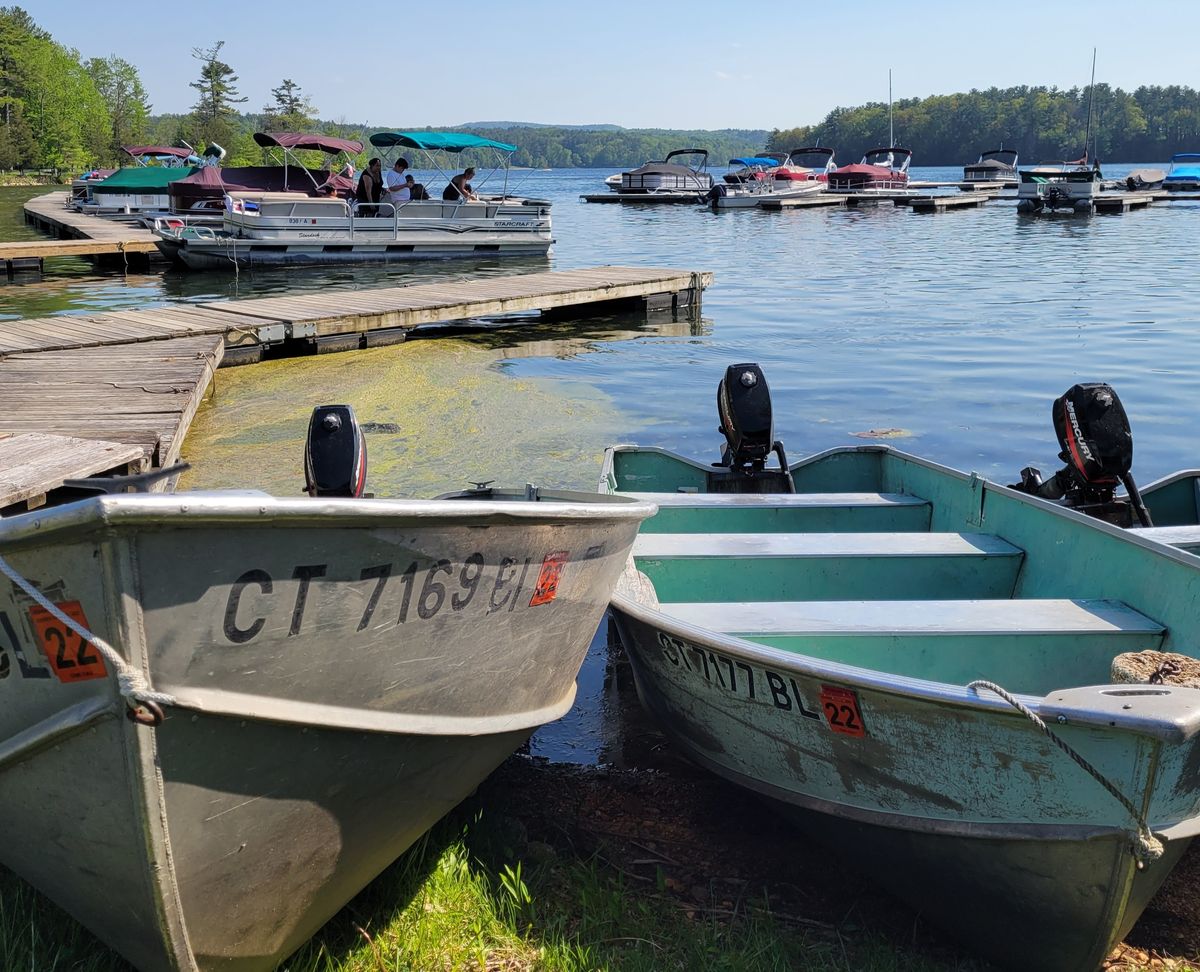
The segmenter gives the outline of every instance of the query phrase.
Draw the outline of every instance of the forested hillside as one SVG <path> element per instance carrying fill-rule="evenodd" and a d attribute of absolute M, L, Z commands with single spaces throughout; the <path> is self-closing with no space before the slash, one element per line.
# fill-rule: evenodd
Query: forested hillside
<path fill-rule="evenodd" d="M 914 165 L 959 165 L 975 159 L 982 150 L 1000 147 L 1015 148 L 1026 162 L 1047 159 L 1078 158 L 1083 154 L 1090 90 L 1022 86 L 898 101 L 894 106 L 895 142 L 914 150 Z M 1131 93 L 1097 83 L 1090 150 L 1101 160 L 1135 162 L 1165 161 L 1177 151 L 1200 151 L 1200 92 L 1184 86 L 1140 87 Z M 832 110 L 820 124 L 771 132 L 767 149 L 783 151 L 817 142 L 837 149 L 840 161 L 854 160 L 869 148 L 888 144 L 888 106 L 883 102 Z"/>

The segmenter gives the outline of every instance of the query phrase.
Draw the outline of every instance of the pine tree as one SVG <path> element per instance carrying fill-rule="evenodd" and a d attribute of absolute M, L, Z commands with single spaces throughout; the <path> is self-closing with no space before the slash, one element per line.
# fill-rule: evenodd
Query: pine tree
<path fill-rule="evenodd" d="M 192 55 L 202 63 L 200 78 L 188 85 L 198 90 L 199 98 L 193 109 L 197 129 L 208 142 L 219 141 L 228 142 L 234 133 L 234 127 L 231 120 L 237 113 L 234 106 L 248 101 L 248 97 L 239 97 L 235 85 L 238 79 L 231 66 L 218 58 L 225 41 L 219 41 L 210 49 L 193 48 Z"/>
<path fill-rule="evenodd" d="M 300 87 L 292 79 L 284 79 L 279 87 L 271 90 L 273 102 L 263 108 L 265 126 L 277 130 L 305 131 L 313 126 L 313 118 L 317 111 L 302 93 Z"/>

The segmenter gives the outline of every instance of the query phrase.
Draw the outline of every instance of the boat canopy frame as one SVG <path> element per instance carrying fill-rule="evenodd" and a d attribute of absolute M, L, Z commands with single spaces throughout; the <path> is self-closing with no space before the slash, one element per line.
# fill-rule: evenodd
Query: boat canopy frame
<path fill-rule="evenodd" d="M 392 165 L 402 149 L 409 149 L 420 153 L 420 158 L 429 164 L 420 167 L 433 169 L 450 184 L 453 175 L 448 170 L 460 168 L 456 160 L 454 166 L 442 165 L 452 156 L 457 156 L 466 151 L 478 150 L 491 157 L 483 165 L 490 168 L 477 183 L 481 189 L 499 172 L 503 171 L 502 199 L 509 196 L 508 175 L 513 154 L 519 150 L 517 146 L 465 132 L 436 131 L 403 132 L 384 131 L 374 133 L 367 138 L 370 145 L 381 150 L 382 157 Z"/>
<path fill-rule="evenodd" d="M 315 189 L 321 188 L 307 166 L 303 165 L 294 153 L 301 151 L 320 151 L 330 156 L 329 181 L 338 177 L 339 173 L 335 172 L 333 163 L 338 155 L 357 156 L 361 154 L 364 147 L 361 141 L 330 136 L 319 133 L 269 132 L 254 132 L 253 138 L 257 145 L 267 150 L 278 149 L 282 155 L 281 165 L 284 169 L 284 191 L 289 191 L 288 178 L 293 165 L 307 174 Z"/>

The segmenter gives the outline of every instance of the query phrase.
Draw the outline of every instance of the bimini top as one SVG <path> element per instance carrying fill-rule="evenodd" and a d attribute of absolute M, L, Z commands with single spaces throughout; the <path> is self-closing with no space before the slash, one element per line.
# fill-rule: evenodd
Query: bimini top
<path fill-rule="evenodd" d="M 356 155 L 362 152 L 363 144 L 359 141 L 334 137 L 316 133 L 278 133 L 256 132 L 253 136 L 255 142 L 264 148 L 279 147 L 288 150 L 314 150 L 332 154 L 343 152 Z"/>
<path fill-rule="evenodd" d="M 516 152 L 517 146 L 466 133 L 428 131 L 430 132 L 378 132 L 369 136 L 369 141 L 374 147 L 385 148 L 398 146 L 433 151 L 443 151 L 456 153 L 475 148 L 492 148 L 507 152 Z"/>
<path fill-rule="evenodd" d="M 157 146 L 153 145 L 143 146 L 123 146 L 123 151 L 135 158 L 148 157 L 172 157 L 185 160 L 195 155 L 194 151 L 190 149 L 171 146 Z"/>
<path fill-rule="evenodd" d="M 1200 163 L 1200 153 L 1186 152 L 1174 154 L 1171 159 L 1172 163 L 1178 162 L 1191 163 Z"/>
<path fill-rule="evenodd" d="M 729 165 L 739 165 L 749 167 L 755 166 L 776 167 L 780 165 L 780 160 L 775 158 L 763 157 L 748 157 L 744 158 L 735 158 L 729 160 Z"/>

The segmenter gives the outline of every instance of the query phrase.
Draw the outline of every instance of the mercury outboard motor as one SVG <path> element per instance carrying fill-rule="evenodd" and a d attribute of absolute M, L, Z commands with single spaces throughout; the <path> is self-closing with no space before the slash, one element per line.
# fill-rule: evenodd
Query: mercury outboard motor
<path fill-rule="evenodd" d="M 1133 447 L 1131 428 L 1125 411 L 1114 389 L 1106 383 L 1076 384 L 1052 404 L 1052 419 L 1061 450 L 1059 457 L 1066 465 L 1048 480 L 1043 481 L 1039 470 L 1031 466 L 1022 470 L 1021 479 L 1013 488 L 1044 498 L 1064 501 L 1065 505 L 1121 526 L 1132 526 L 1131 510 L 1142 526 L 1151 526 L 1150 517 L 1131 474 Z M 1118 485 L 1125 486 L 1127 498 L 1120 500 L 1113 496 Z"/>
<path fill-rule="evenodd" d="M 720 424 L 718 429 L 726 438 L 721 460 L 712 465 L 727 472 L 710 474 L 710 489 L 715 492 L 796 492 L 782 443 L 774 438 L 771 400 L 768 386 L 761 368 L 755 363 L 729 365 L 717 391 L 717 407 Z M 767 470 L 764 464 L 773 451 L 777 455 L 780 470 Z"/>
<path fill-rule="evenodd" d="M 326 405 L 314 408 L 310 421 L 304 455 L 306 490 L 311 496 L 362 497 L 365 489 L 367 464 L 365 439 L 351 407 L 347 405 Z"/>

